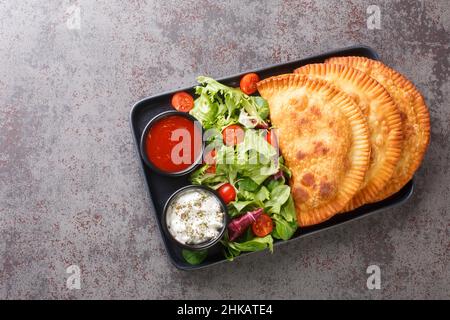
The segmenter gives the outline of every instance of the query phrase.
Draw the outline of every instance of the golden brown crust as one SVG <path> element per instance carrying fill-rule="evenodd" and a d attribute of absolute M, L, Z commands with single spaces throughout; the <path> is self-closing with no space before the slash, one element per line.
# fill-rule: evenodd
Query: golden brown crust
<path fill-rule="evenodd" d="M 368 138 L 369 134 L 366 120 L 363 114 L 356 104 L 345 94 L 333 86 L 321 80 L 313 80 L 301 75 L 287 74 L 266 79 L 258 83 L 258 89 L 262 97 L 268 100 L 270 109 L 272 122 L 278 131 L 280 149 L 292 174 L 290 183 L 297 213 L 298 225 L 303 226 L 317 224 L 330 218 L 342 209 L 360 188 L 369 164 L 370 148 Z"/>
<path fill-rule="evenodd" d="M 386 90 L 376 81 L 364 73 L 348 66 L 335 64 L 311 64 L 295 70 L 296 73 L 308 75 L 309 77 L 323 79 L 331 83 L 349 95 L 359 106 L 367 118 L 370 132 L 371 158 L 370 166 L 361 189 L 357 193 L 345 207 L 343 211 L 349 211 L 366 203 L 374 202 L 380 192 L 388 182 L 400 157 L 402 141 L 402 130 L 400 114 L 392 99 Z"/>
<path fill-rule="evenodd" d="M 367 74 L 384 86 L 395 102 L 402 116 L 402 126 L 404 134 L 404 139 L 402 145 L 402 154 L 388 185 L 378 194 L 376 201 L 381 200 L 399 191 L 413 176 L 415 172 L 419 167 L 422 161 L 428 146 L 430 138 L 430 118 L 428 109 L 422 96 L 413 84 L 405 77 L 391 68 L 378 61 L 376 61 L 362 57 L 340 57 L 327 60 L 326 63 L 349 65 Z"/>

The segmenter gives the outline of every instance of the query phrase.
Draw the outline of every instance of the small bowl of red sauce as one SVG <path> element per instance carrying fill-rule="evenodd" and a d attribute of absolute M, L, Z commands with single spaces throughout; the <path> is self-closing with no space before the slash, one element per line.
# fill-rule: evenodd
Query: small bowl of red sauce
<path fill-rule="evenodd" d="M 154 171 L 163 175 L 174 176 L 181 176 L 192 172 L 201 162 L 203 149 L 202 126 L 194 117 L 187 113 L 176 111 L 166 111 L 153 118 L 146 126 L 141 137 L 140 147 L 141 155 L 146 165 Z"/>

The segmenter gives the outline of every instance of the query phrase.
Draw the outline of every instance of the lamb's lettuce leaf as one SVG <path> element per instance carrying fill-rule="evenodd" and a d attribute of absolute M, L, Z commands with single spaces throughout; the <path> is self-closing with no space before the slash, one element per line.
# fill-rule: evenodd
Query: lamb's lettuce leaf
<path fill-rule="evenodd" d="M 221 242 L 225 247 L 225 255 L 227 259 L 231 261 L 242 252 L 250 252 L 259 251 L 263 250 L 268 249 L 273 253 L 273 239 L 271 235 L 268 235 L 264 237 L 256 237 L 250 240 L 242 242 L 230 242 L 225 240 Z"/>
<path fill-rule="evenodd" d="M 189 264 L 193 265 L 197 265 L 203 262 L 207 256 L 208 252 L 207 250 L 192 251 L 190 250 L 183 249 L 182 252 L 182 254 L 184 258 Z"/>
<path fill-rule="evenodd" d="M 274 221 L 275 226 L 273 232 L 272 231 L 272 236 L 277 239 L 287 240 L 291 238 L 294 234 L 298 227 L 297 228 L 297 223 L 296 221 L 292 222 L 288 222 L 282 217 L 278 215 L 273 215 L 272 218 Z"/>

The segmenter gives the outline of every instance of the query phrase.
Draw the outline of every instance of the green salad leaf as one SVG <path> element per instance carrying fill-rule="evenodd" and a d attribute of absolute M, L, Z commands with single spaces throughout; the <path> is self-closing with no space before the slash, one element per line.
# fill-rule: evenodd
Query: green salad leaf
<path fill-rule="evenodd" d="M 277 239 L 287 240 L 291 238 L 294 234 L 298 227 L 297 228 L 297 223 L 296 221 L 292 222 L 289 222 L 279 215 L 272 216 L 272 217 L 275 223 L 275 227 L 273 233 L 272 231 L 272 236 Z"/>
<path fill-rule="evenodd" d="M 266 200 L 270 199 L 270 193 L 268 189 L 264 186 L 261 186 L 261 187 L 255 195 L 255 200 L 263 202 Z"/>
<path fill-rule="evenodd" d="M 281 206 L 287 201 L 290 196 L 290 187 L 286 185 L 282 184 L 284 185 L 278 185 L 272 189 L 270 196 L 270 200 L 266 203 L 266 207 L 268 207 L 270 213 L 280 213 L 281 209 Z"/>
<path fill-rule="evenodd" d="M 252 160 L 251 164 L 258 164 L 256 163 L 268 164 L 277 154 L 276 149 L 270 144 L 267 141 L 262 135 L 262 133 L 255 130 L 246 130 L 244 140 L 243 142 L 237 145 L 238 153 L 243 154 L 248 151 L 252 151 L 255 158 L 249 158 L 249 160 Z"/>
<path fill-rule="evenodd" d="M 285 203 L 281 208 L 281 212 L 280 213 L 281 215 L 286 221 L 291 222 L 296 222 L 296 214 L 295 205 L 291 194 L 288 199 Z"/>
<path fill-rule="evenodd" d="M 295 207 L 292 195 L 289 194 L 288 198 L 282 206 L 279 214 L 274 214 L 272 217 L 275 223 L 275 227 L 273 233 L 272 231 L 272 236 L 277 239 L 287 240 L 291 238 L 297 230 L 298 226 L 297 224 Z"/>
<path fill-rule="evenodd" d="M 199 121 L 200 121 L 205 129 L 210 128 L 215 124 L 216 118 L 218 114 L 218 104 L 211 101 L 209 97 L 205 93 L 200 93 L 200 97 L 196 99 L 194 103 L 194 108 L 190 111 L 191 115 L 195 117 Z"/>
<path fill-rule="evenodd" d="M 218 186 L 228 181 L 227 178 L 226 174 L 222 174 L 208 173 L 205 171 L 208 169 L 209 165 L 204 165 L 198 169 L 194 172 L 191 175 L 190 179 L 193 184 L 200 185 L 207 185 L 215 189 Z"/>
<path fill-rule="evenodd" d="M 284 164 L 284 160 L 282 156 L 281 158 L 280 156 L 279 161 L 280 170 L 286 175 L 290 178 L 291 178 L 292 174 L 289 168 Z"/>
<path fill-rule="evenodd" d="M 244 190 L 248 191 L 253 192 L 257 191 L 259 187 L 260 186 L 251 179 L 246 177 L 238 181 L 237 184 L 238 188 Z"/>
<path fill-rule="evenodd" d="M 253 203 L 253 201 L 252 200 L 249 200 L 245 201 L 236 201 L 232 202 L 232 206 L 239 212 L 243 211 L 243 209 L 247 207 L 249 205 Z"/>
<path fill-rule="evenodd" d="M 225 255 L 227 259 L 231 261 L 242 252 L 249 252 L 260 251 L 268 248 L 273 253 L 273 239 L 271 235 L 266 236 L 261 238 L 257 237 L 247 241 L 241 242 L 236 242 L 222 241 L 222 243 L 225 247 Z"/>
<path fill-rule="evenodd" d="M 207 250 L 192 251 L 190 250 L 183 249 L 182 252 L 182 254 L 184 258 L 189 264 L 193 265 L 197 265 L 203 262 L 207 256 L 208 252 Z"/>

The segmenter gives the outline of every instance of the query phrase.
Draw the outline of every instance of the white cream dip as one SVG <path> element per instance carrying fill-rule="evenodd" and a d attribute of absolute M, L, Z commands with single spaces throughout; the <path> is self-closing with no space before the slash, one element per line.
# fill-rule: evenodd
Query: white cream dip
<path fill-rule="evenodd" d="M 167 210 L 166 217 L 167 226 L 170 233 L 178 242 L 185 244 L 198 244 L 206 242 L 217 237 L 223 227 L 224 221 L 224 211 L 219 201 L 215 196 L 204 190 L 192 188 L 182 192 L 171 201 Z"/>

